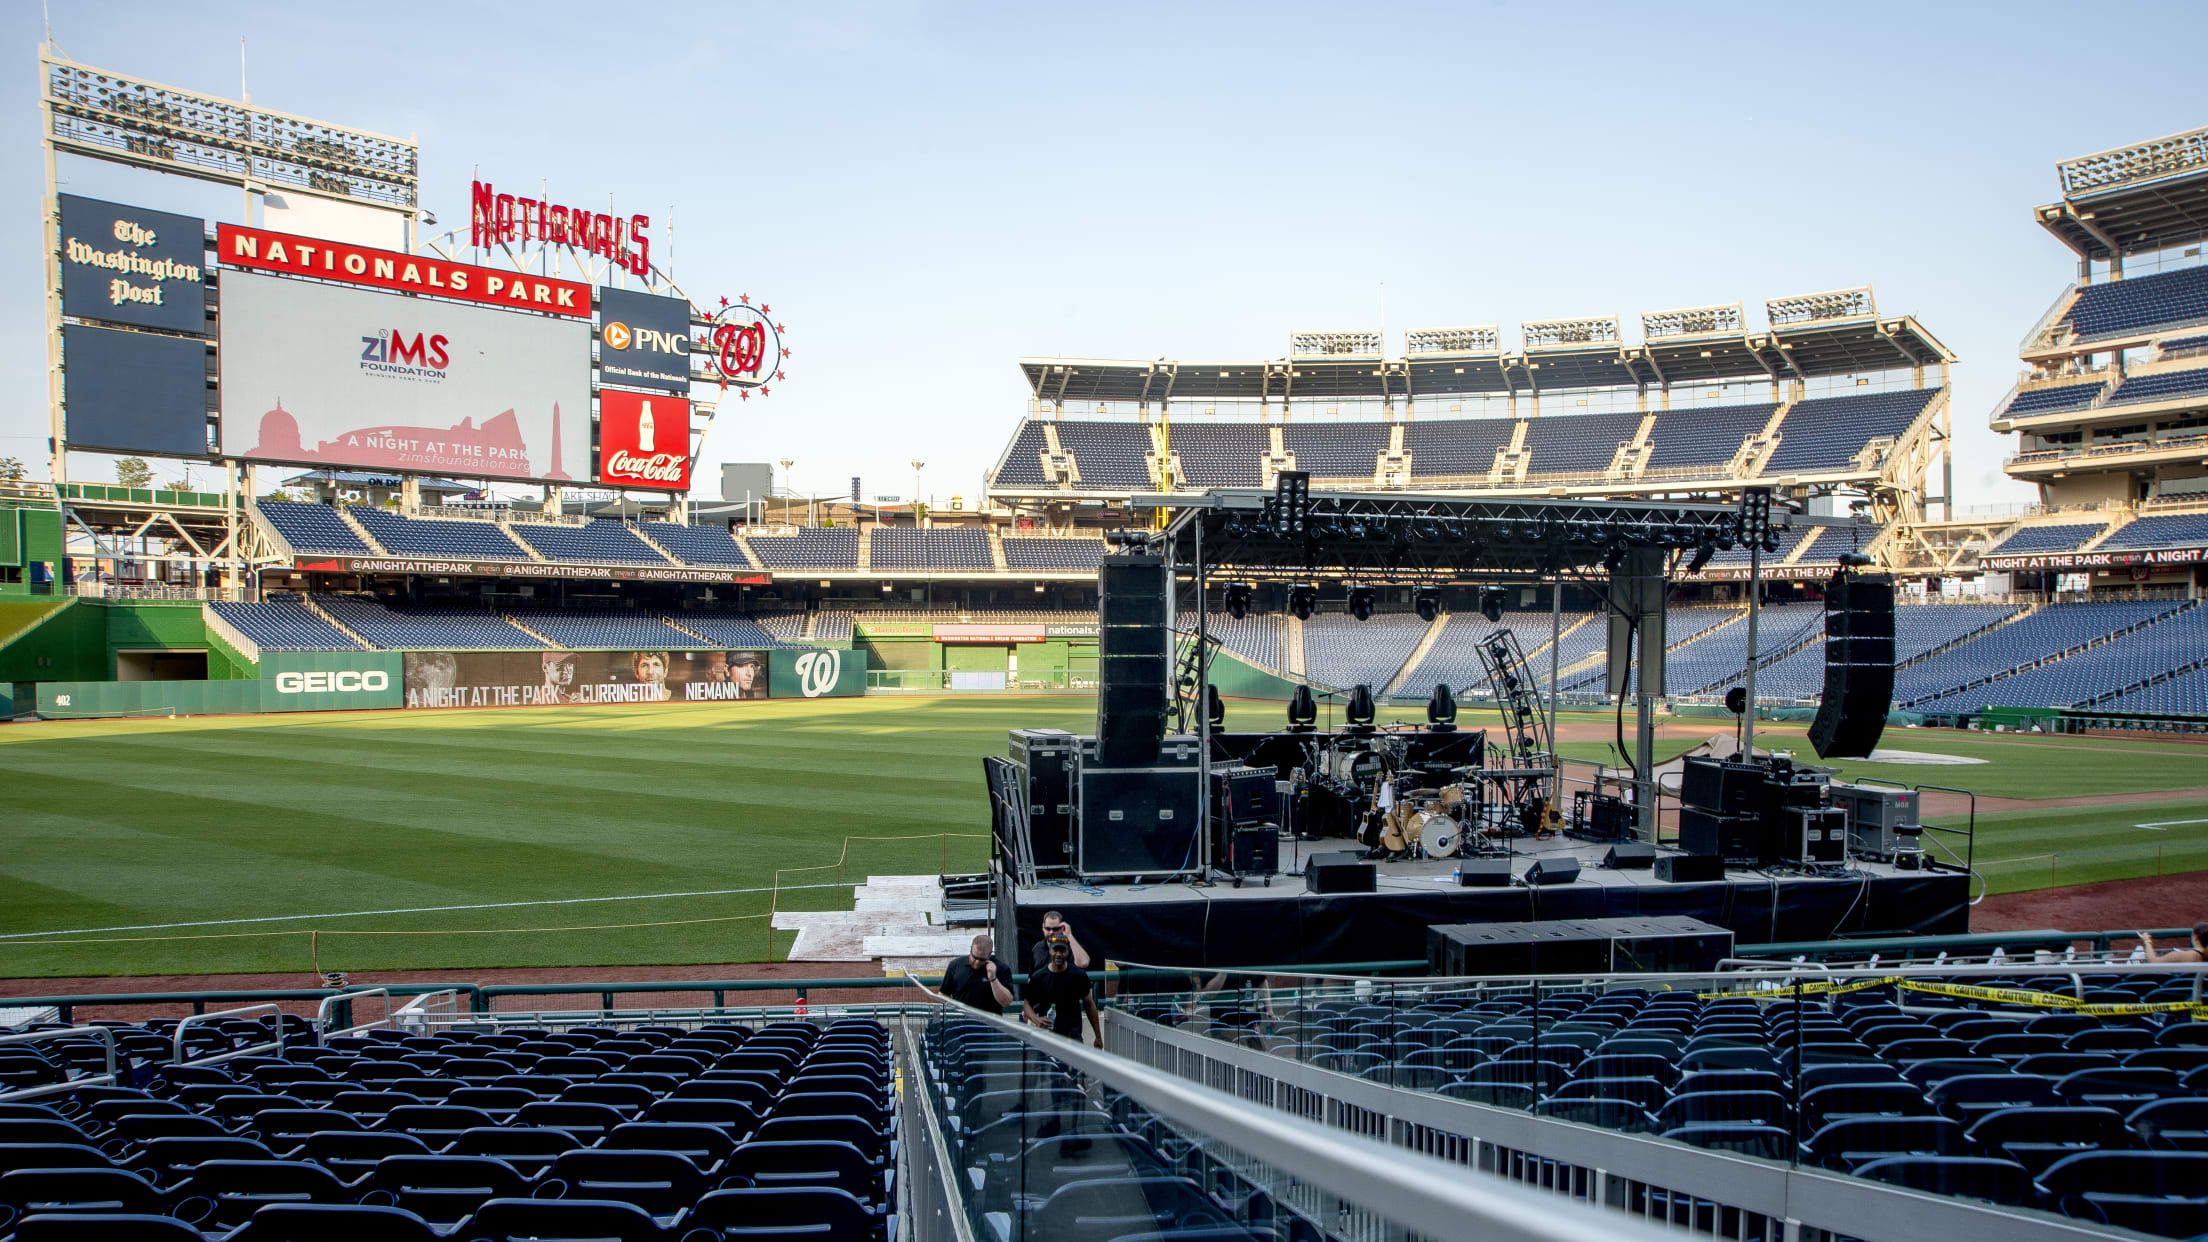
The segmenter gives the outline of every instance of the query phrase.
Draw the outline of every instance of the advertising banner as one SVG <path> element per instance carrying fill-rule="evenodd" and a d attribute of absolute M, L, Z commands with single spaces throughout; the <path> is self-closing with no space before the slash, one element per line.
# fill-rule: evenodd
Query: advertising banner
<path fill-rule="evenodd" d="M 690 481 L 690 404 L 687 399 L 602 389 L 600 393 L 599 434 L 599 482 L 614 487 L 688 491 Z"/>
<path fill-rule="evenodd" d="M 801 651 L 776 650 L 768 653 L 775 698 L 851 697 L 862 695 L 866 687 L 866 655 L 859 651 L 833 650 Z"/>
<path fill-rule="evenodd" d="M 397 708 L 403 705 L 401 655 L 396 652 L 317 652 L 263 651 L 260 662 L 265 712 Z"/>
<path fill-rule="evenodd" d="M 224 266 L 336 281 L 394 291 L 410 292 L 519 310 L 531 310 L 587 321 L 591 313 L 590 286 L 577 282 L 470 265 L 343 242 L 304 237 L 223 223 L 218 225 L 217 255 Z"/>
<path fill-rule="evenodd" d="M 76 325 L 63 325 L 65 435 L 70 448 L 200 458 L 208 457 L 208 344 L 203 340 Z"/>
<path fill-rule="evenodd" d="M 2086 572 L 2101 570 L 2187 566 L 2208 561 L 2208 547 L 2139 550 L 2122 550 L 1981 556 L 1977 564 L 1980 569 L 1995 572 L 2031 571 Z"/>
<path fill-rule="evenodd" d="M 207 332 L 203 279 L 204 225 L 201 219 L 61 193 L 59 197 L 63 313 L 68 316 L 203 335 Z"/>
<path fill-rule="evenodd" d="M 629 581 L 763 585 L 770 581 L 769 574 L 753 571 L 669 566 L 662 568 L 628 565 L 596 565 L 587 563 L 490 561 L 378 556 L 343 557 L 301 556 L 291 566 L 301 571 L 336 573 L 417 574 L 551 580 L 625 580 Z"/>
<path fill-rule="evenodd" d="M 567 483 L 588 473 L 588 325 L 228 271 L 221 276 L 222 397 L 225 452 L 251 460 Z"/>
<path fill-rule="evenodd" d="M 415 651 L 404 653 L 404 706 L 411 708 L 456 708 L 540 705 L 728 701 L 767 698 L 772 677 L 766 651 L 548 651 L 480 652 Z"/>
<path fill-rule="evenodd" d="M 685 300 L 603 286 L 598 290 L 600 323 L 599 369 L 605 382 L 687 393 L 690 385 L 690 304 Z"/>
<path fill-rule="evenodd" d="M 1037 624 L 950 623 L 933 625 L 932 636 L 939 643 L 1009 644 L 1045 641 L 1047 627 Z"/>

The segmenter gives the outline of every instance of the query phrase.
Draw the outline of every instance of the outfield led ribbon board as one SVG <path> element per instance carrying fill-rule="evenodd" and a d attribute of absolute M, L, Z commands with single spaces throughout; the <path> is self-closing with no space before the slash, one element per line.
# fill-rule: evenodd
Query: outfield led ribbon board
<path fill-rule="evenodd" d="M 547 482 L 576 481 L 589 473 L 589 325 L 237 271 L 221 274 L 223 445 L 229 455 L 251 460 Z"/>
<path fill-rule="evenodd" d="M 468 708 L 513 706 L 732 701 L 767 698 L 772 677 L 767 651 L 541 651 L 489 652 L 412 651 L 404 654 L 404 701 L 407 708 Z"/>
<path fill-rule="evenodd" d="M 66 316 L 201 335 L 207 331 L 204 285 L 204 225 L 201 219 L 65 194 L 59 195 L 62 311 Z"/>
<path fill-rule="evenodd" d="M 586 320 L 591 316 L 590 285 L 525 273 L 505 271 L 335 241 L 305 237 L 224 223 L 218 225 L 217 254 L 224 266 L 346 283 Z"/>
<path fill-rule="evenodd" d="M 598 480 L 610 487 L 688 491 L 690 484 L 690 402 L 681 398 L 604 389 L 600 390 Z"/>

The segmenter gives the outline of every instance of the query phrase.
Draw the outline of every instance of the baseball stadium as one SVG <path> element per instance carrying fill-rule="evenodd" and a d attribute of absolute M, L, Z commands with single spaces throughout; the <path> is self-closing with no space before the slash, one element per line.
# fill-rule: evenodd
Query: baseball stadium
<path fill-rule="evenodd" d="M 2208 1233 L 2208 128 L 2041 156 L 2036 191 L 1972 226 L 2050 242 L 2033 301 L 1973 308 L 2021 338 L 2016 360 L 1960 357 L 1915 307 L 1879 302 L 1909 259 L 1866 249 L 1810 293 L 1738 288 L 1732 302 L 1541 320 L 1467 294 L 1464 326 L 1276 331 L 1285 349 L 1136 359 L 1067 355 L 1044 323 L 1031 353 L 987 359 L 1022 395 L 986 410 L 988 469 L 955 498 L 797 490 L 790 462 L 709 458 L 716 420 L 775 453 L 773 390 L 808 379 L 768 298 L 676 283 L 672 224 L 474 172 L 464 200 L 424 143 L 78 62 L 49 40 L 40 53 L 46 472 L 0 471 L 0 1240 L 781 1239 L 869 1242 L 1274 1242 L 1702 1236 L 1747 1242 L 2045 1242 Z M 1957 428 L 1983 419 L 2025 504 L 1971 506 Z"/>

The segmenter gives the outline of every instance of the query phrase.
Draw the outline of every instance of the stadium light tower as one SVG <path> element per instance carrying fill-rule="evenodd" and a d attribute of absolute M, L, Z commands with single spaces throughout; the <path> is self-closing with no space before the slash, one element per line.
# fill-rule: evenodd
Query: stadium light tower
<path fill-rule="evenodd" d="M 789 518 L 789 499 L 795 496 L 792 474 L 793 459 L 783 458 L 779 462 L 784 471 L 785 499 L 784 520 L 786 525 Z"/>
<path fill-rule="evenodd" d="M 921 495 L 921 472 L 924 466 L 924 460 L 915 459 L 909 462 L 915 473 L 915 482 L 910 504 L 910 511 L 914 514 L 916 528 L 920 525 L 919 516 L 919 499 Z"/>

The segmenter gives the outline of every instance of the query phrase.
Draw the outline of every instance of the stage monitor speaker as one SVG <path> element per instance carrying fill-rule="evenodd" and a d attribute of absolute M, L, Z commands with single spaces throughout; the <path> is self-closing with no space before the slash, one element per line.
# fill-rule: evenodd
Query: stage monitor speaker
<path fill-rule="evenodd" d="M 1691 756 L 1683 760 L 1680 797 L 1682 805 L 1714 813 L 1731 814 L 1753 813 L 1760 808 L 1761 788 L 1767 773 L 1761 765 L 1747 762 L 1725 761 L 1699 756 Z"/>
<path fill-rule="evenodd" d="M 1823 698 L 1809 731 L 1810 742 L 1821 758 L 1861 758 L 1869 755 L 1881 736 L 1892 701 L 1895 654 L 1895 610 L 1892 579 L 1884 575 L 1835 575 L 1826 595 L 1826 662 Z"/>
<path fill-rule="evenodd" d="M 1305 877 L 1308 891 L 1316 893 L 1368 893 L 1376 890 L 1376 868 L 1355 851 L 1311 854 L 1306 862 Z"/>
<path fill-rule="evenodd" d="M 1727 815 L 1708 812 L 1692 806 L 1682 808 L 1679 814 L 1678 847 L 1687 854 L 1713 857 L 1738 866 L 1759 866 L 1776 859 L 1776 851 L 1767 843 L 1771 836 L 1760 814 Z"/>
<path fill-rule="evenodd" d="M 1510 861 L 1507 857 L 1492 858 L 1471 858 L 1460 860 L 1455 872 L 1457 883 L 1463 887 L 1507 887 L 1511 879 Z"/>
<path fill-rule="evenodd" d="M 1667 854 L 1658 856 L 1654 861 L 1653 874 L 1658 881 L 1678 883 L 1723 881 L 1724 876 L 1724 862 L 1721 857 L 1702 855 L 1677 855 Z"/>
<path fill-rule="evenodd" d="M 1655 862 L 1655 850 L 1651 844 L 1638 842 L 1626 842 L 1613 846 L 1604 856 L 1604 867 L 1614 870 L 1627 870 L 1650 869 Z"/>
<path fill-rule="evenodd" d="M 1525 873 L 1525 882 L 1529 887 L 1572 883 L 1579 879 L 1581 867 L 1577 859 L 1566 856 L 1539 859 Z"/>

